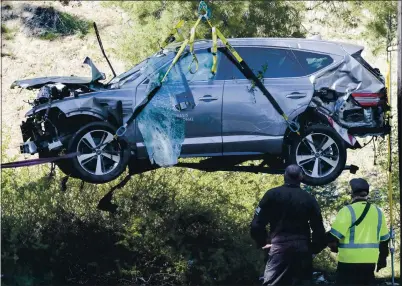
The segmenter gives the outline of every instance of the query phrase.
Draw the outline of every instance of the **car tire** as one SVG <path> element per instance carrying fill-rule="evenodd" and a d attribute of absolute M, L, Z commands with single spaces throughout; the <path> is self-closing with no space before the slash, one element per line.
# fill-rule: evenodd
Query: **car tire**
<path fill-rule="evenodd" d="M 303 183 L 315 186 L 328 184 L 336 179 L 341 173 L 345 167 L 347 156 L 347 151 L 343 140 L 333 128 L 325 125 L 317 124 L 309 127 L 299 136 L 292 143 L 290 153 L 290 163 L 299 165 L 302 169 L 304 173 Z"/>
<path fill-rule="evenodd" d="M 68 153 L 79 152 L 79 155 L 70 159 L 72 169 L 71 172 L 72 176 L 83 180 L 90 183 L 99 184 L 108 182 L 114 180 L 124 172 L 128 164 L 130 157 L 130 150 L 125 145 L 123 141 L 114 139 L 114 135 L 117 129 L 110 124 L 103 122 L 94 122 L 86 125 L 76 132 L 73 136 L 68 147 Z M 67 172 L 70 171 L 68 166 Z"/>

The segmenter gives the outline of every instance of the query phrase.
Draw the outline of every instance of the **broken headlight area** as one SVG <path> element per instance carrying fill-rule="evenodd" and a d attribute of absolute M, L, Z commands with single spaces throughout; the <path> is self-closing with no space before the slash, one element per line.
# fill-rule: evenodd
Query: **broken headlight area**
<path fill-rule="evenodd" d="M 67 136 L 60 134 L 58 129 L 52 119 L 50 118 L 47 110 L 46 110 L 35 113 L 33 115 L 27 118 L 27 120 L 22 122 L 21 127 L 20 125 L 23 141 L 24 143 L 21 144 L 20 149 L 21 153 L 25 154 L 46 153 L 52 151 L 56 151 L 62 149 L 64 143 L 66 143 L 68 139 Z"/>
<path fill-rule="evenodd" d="M 328 89 L 321 89 L 320 91 L 316 91 L 311 102 L 311 106 L 316 108 L 320 111 L 329 116 L 334 120 L 342 127 L 348 129 L 351 135 L 366 136 L 387 134 L 389 125 L 386 118 L 386 113 L 389 109 L 386 98 L 386 91 L 384 89 L 377 93 L 353 92 L 341 93 Z"/>

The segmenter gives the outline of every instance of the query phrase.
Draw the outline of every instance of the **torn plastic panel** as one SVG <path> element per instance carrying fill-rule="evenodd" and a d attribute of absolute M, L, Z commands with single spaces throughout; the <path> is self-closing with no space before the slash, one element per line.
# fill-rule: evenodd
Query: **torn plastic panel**
<path fill-rule="evenodd" d="M 91 69 L 91 82 L 96 82 L 94 81 L 102 80 L 106 79 L 106 78 L 105 74 L 100 72 L 89 57 L 86 57 L 83 63 L 88 64 Z"/>
<path fill-rule="evenodd" d="M 155 163 L 161 166 L 168 166 L 176 164 L 181 152 L 181 148 L 185 138 L 186 121 L 179 115 L 181 111 L 190 108 L 195 108 L 195 102 L 187 80 L 191 81 L 190 77 L 198 77 L 205 76 L 205 71 L 208 67 L 208 60 L 204 58 L 199 59 L 200 69 L 193 75 L 189 72 L 188 67 L 189 63 L 187 54 L 184 57 L 170 72 L 167 78 L 157 93 L 150 102 L 138 116 L 136 120 L 144 142 L 151 163 Z M 166 66 L 158 71 L 158 66 L 156 65 L 157 59 L 151 59 L 142 73 L 153 74 L 148 84 L 146 95 L 155 85 L 159 85 L 161 79 L 167 70 Z M 136 124 L 132 124 L 126 128 L 129 132 L 133 132 Z M 137 106 L 141 105 L 146 98 L 139 102 L 139 97 L 137 97 Z"/>
<path fill-rule="evenodd" d="M 167 166 L 176 164 L 181 151 L 181 147 L 185 137 L 185 121 L 177 116 L 178 111 L 173 108 L 172 100 L 177 92 L 176 86 L 168 84 L 162 86 L 158 93 L 145 108 L 140 114 L 137 119 L 139 129 L 142 135 L 151 163 L 155 163 L 161 166 Z"/>

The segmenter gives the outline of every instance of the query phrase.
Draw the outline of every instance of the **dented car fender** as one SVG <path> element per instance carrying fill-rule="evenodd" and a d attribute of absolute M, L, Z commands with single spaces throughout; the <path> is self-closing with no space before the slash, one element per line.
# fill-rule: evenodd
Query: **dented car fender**
<path fill-rule="evenodd" d="M 342 127 L 335 122 L 331 117 L 319 111 L 317 111 L 321 114 L 326 117 L 331 127 L 335 129 L 335 130 L 344 141 L 351 147 L 355 147 L 356 143 L 358 143 L 357 139 L 353 136 L 349 134 L 347 129 Z"/>
<path fill-rule="evenodd" d="M 40 111 L 45 110 L 49 108 L 58 108 L 62 112 L 68 117 L 79 114 L 88 114 L 93 115 L 98 118 L 103 119 L 107 118 L 107 111 L 100 105 L 98 101 L 95 97 L 91 97 L 87 98 L 81 97 L 83 98 L 76 98 L 68 99 L 58 102 L 53 102 L 49 104 L 44 104 L 32 109 L 26 113 L 26 117 L 31 116 Z"/>

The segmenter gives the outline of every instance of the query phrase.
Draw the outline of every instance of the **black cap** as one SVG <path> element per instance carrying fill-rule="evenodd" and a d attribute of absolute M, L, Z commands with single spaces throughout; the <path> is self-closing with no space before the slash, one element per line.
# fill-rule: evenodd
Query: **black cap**
<path fill-rule="evenodd" d="M 369 193 L 369 185 L 367 181 L 361 178 L 354 178 L 356 179 L 352 179 L 349 183 L 351 187 L 352 191 L 352 193 L 365 192 Z"/>

